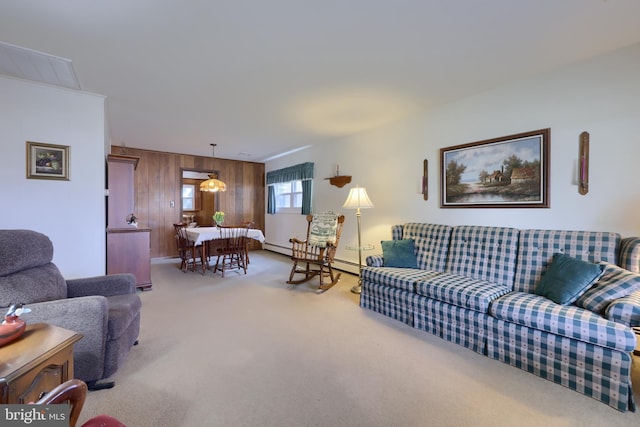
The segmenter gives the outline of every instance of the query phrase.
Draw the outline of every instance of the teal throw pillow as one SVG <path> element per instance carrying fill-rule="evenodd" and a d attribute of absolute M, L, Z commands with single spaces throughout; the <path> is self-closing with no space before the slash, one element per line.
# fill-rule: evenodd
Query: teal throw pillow
<path fill-rule="evenodd" d="M 564 254 L 555 254 L 552 261 L 547 270 L 543 275 L 535 290 L 536 294 L 546 297 L 559 304 L 564 305 L 570 304 L 577 300 L 587 289 L 595 283 L 602 274 L 605 266 L 576 259 Z"/>
<path fill-rule="evenodd" d="M 417 263 L 414 248 L 414 239 L 403 239 L 399 240 L 381 241 L 384 262 L 383 265 L 387 267 L 417 268 Z"/>

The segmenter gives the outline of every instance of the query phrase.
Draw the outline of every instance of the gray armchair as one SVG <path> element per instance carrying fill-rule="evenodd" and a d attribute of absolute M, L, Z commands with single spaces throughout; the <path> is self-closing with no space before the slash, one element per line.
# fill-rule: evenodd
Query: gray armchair
<path fill-rule="evenodd" d="M 21 316 L 28 324 L 43 322 L 59 326 L 80 333 L 84 337 L 74 346 L 74 376 L 85 381 L 91 389 L 113 387 L 113 382 L 97 382 L 115 373 L 138 338 L 140 322 L 141 300 L 136 293 L 135 276 L 128 274 L 120 274 L 69 280 L 65 280 L 53 262 L 53 244 L 46 235 L 30 230 L 0 230 L 0 307 L 7 307 L 14 303 L 24 303 L 32 312 Z"/>

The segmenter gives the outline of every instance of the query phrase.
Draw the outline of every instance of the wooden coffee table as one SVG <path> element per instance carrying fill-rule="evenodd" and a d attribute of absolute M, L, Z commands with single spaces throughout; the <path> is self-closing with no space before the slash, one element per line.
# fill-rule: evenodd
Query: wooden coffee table
<path fill-rule="evenodd" d="M 25 333 L 17 340 L 0 348 L 0 404 L 22 404 L 37 401 L 41 395 L 51 390 L 58 385 L 74 377 L 73 356 L 73 345 L 82 338 L 81 334 L 59 327 L 43 323 L 38 323 L 27 326 Z"/>

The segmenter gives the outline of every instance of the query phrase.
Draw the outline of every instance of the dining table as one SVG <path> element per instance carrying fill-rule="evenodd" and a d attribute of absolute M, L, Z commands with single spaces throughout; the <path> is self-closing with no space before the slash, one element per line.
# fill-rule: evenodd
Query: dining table
<path fill-rule="evenodd" d="M 194 246 L 202 245 L 202 256 L 203 274 L 208 266 L 206 250 L 208 245 L 202 243 L 206 242 L 221 239 L 222 237 L 220 228 L 213 226 L 215 227 L 188 227 L 185 229 L 187 236 Z M 262 231 L 258 229 L 249 228 L 247 234 L 247 238 L 259 241 L 261 243 L 265 243 L 265 237 Z M 246 255 L 246 262 L 249 262 L 248 252 Z"/>

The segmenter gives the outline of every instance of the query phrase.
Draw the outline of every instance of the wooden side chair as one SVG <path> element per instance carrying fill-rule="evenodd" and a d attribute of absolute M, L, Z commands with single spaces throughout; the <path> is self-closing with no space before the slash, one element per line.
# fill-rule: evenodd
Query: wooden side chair
<path fill-rule="evenodd" d="M 293 237 L 289 240 L 292 245 L 292 253 L 291 257 L 293 264 L 287 284 L 301 284 L 319 275 L 319 291 L 326 291 L 335 285 L 339 280 L 341 274 L 333 271 L 332 265 L 338 246 L 344 222 L 345 217 L 332 212 L 326 212 L 307 216 L 307 235 L 305 241 Z M 294 275 L 303 275 L 299 279 L 294 279 Z M 325 283 L 325 278 L 329 278 L 329 282 Z"/>
<path fill-rule="evenodd" d="M 77 379 L 71 379 L 57 386 L 52 390 L 40 398 L 35 404 L 40 405 L 61 404 L 67 401 L 70 406 L 69 423 L 69 427 L 76 427 L 81 412 L 85 402 L 88 389 L 86 383 Z M 127 427 L 122 422 L 108 415 L 99 415 L 88 420 L 81 427 Z"/>
<path fill-rule="evenodd" d="M 186 272 L 191 267 L 192 271 L 195 271 L 196 266 L 198 263 L 197 259 L 200 258 L 200 262 L 203 268 L 203 275 L 206 267 L 206 263 L 202 256 L 203 256 L 202 245 L 195 245 L 188 237 L 186 230 L 187 225 L 184 223 L 178 223 L 173 225 L 175 230 L 175 237 L 178 254 L 181 259 L 181 271 Z"/>
<path fill-rule="evenodd" d="M 234 269 L 242 269 L 246 275 L 247 268 L 246 255 L 248 226 L 237 225 L 235 226 L 220 226 L 221 237 L 217 247 L 217 255 L 218 255 L 214 269 L 214 275 L 219 269 L 223 278 L 226 270 Z"/>
<path fill-rule="evenodd" d="M 246 240 L 246 245 L 245 252 L 247 266 L 250 262 L 249 257 L 249 250 L 250 240 L 248 237 Z M 255 227 L 255 222 L 253 221 L 246 221 L 241 224 L 242 226 L 248 228 L 246 229 L 251 229 Z"/>

